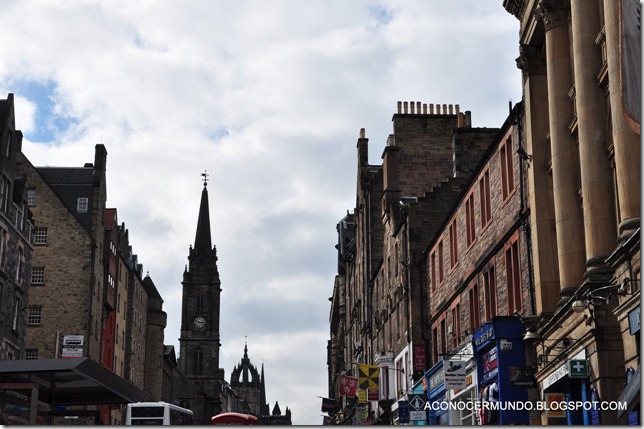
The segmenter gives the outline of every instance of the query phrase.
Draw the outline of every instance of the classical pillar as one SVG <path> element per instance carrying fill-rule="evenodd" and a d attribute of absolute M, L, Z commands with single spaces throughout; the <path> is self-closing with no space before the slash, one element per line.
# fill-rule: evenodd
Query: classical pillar
<path fill-rule="evenodd" d="M 597 74 L 602 65 L 601 53 L 595 41 L 601 29 L 600 18 L 600 3 L 596 0 L 571 0 L 571 7 L 574 71 L 578 125 L 579 152 L 584 225 L 585 233 L 587 277 L 606 270 L 605 259 L 615 249 L 617 233 L 614 204 L 612 174 L 608 157 L 606 139 L 606 98 L 597 81 Z"/>
<path fill-rule="evenodd" d="M 559 266 L 560 292 L 561 297 L 570 296 L 582 282 L 585 269 L 585 247 L 583 217 L 581 208 L 579 192 L 580 188 L 579 157 L 575 141 L 571 136 L 568 126 L 573 118 L 573 107 L 568 95 L 572 85 L 572 69 L 568 28 L 568 21 L 570 10 L 565 0 L 542 0 L 537 7 L 537 13 L 543 20 L 546 33 L 546 56 L 550 134 L 557 245 Z"/>
<path fill-rule="evenodd" d="M 532 242 L 536 306 L 536 314 L 555 312 L 560 291 L 556 236 L 551 232 L 555 221 L 554 215 L 552 178 L 548 170 L 550 150 L 547 138 L 549 124 L 545 49 L 543 45 L 521 45 L 520 56 L 516 59 L 517 67 L 522 70 L 525 111 L 525 129 L 526 151 L 531 157 L 528 172 L 528 198 L 530 210 L 530 227 Z"/>
<path fill-rule="evenodd" d="M 624 120 L 622 109 L 619 45 L 619 37 L 618 28 L 620 19 L 619 10 L 619 1 L 608 1 L 604 0 L 604 10 L 610 99 L 610 103 L 617 187 L 619 230 L 620 236 L 629 236 L 640 224 L 641 194 L 640 178 L 641 160 L 640 135 L 631 130 Z"/>

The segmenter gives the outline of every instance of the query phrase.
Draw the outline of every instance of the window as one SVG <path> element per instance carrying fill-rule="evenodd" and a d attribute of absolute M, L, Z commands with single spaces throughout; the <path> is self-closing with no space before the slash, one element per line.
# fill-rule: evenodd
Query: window
<path fill-rule="evenodd" d="M 457 234 L 456 219 L 453 219 L 449 226 L 450 251 L 450 266 L 451 268 L 455 267 L 458 261 L 458 248 L 457 244 L 458 240 Z"/>
<path fill-rule="evenodd" d="M 87 213 L 88 209 L 88 198 L 84 197 L 79 197 L 77 201 L 77 212 L 80 213 Z"/>
<path fill-rule="evenodd" d="M 36 193 L 35 189 L 28 189 L 27 192 L 27 200 L 28 206 L 35 206 L 36 202 Z"/>
<path fill-rule="evenodd" d="M 516 240 L 506 249 L 505 256 L 507 281 L 508 299 L 508 313 L 512 314 L 516 311 L 522 311 L 522 299 L 521 288 L 519 256 L 518 241 Z"/>
<path fill-rule="evenodd" d="M 2 176 L 0 183 L 0 209 L 5 212 L 9 212 L 9 206 L 11 199 L 11 182 L 6 176 Z"/>
<path fill-rule="evenodd" d="M 0 268 L 4 268 L 6 264 L 7 255 L 8 247 L 8 232 L 4 229 L 0 228 Z"/>
<path fill-rule="evenodd" d="M 8 131 L 7 136 L 5 148 L 5 152 L 6 158 L 10 158 L 12 142 L 12 133 Z"/>
<path fill-rule="evenodd" d="M 34 244 L 41 245 L 47 244 L 47 232 L 48 232 L 46 227 L 40 227 L 42 228 L 37 228 L 35 229 L 34 238 Z"/>
<path fill-rule="evenodd" d="M 23 262 L 24 256 L 24 251 L 22 247 L 19 247 L 18 251 L 18 255 L 16 268 L 15 279 L 18 284 L 22 283 L 22 271 L 24 260 Z"/>
<path fill-rule="evenodd" d="M 203 352 L 201 349 L 197 349 L 193 352 L 194 366 L 194 374 L 197 375 L 202 375 L 203 373 Z"/>
<path fill-rule="evenodd" d="M 437 364 L 438 360 L 438 328 L 434 328 L 432 332 L 432 337 L 433 341 L 432 348 L 432 362 Z"/>
<path fill-rule="evenodd" d="M 444 273 L 443 246 L 444 248 L 442 239 L 439 243 L 438 248 L 438 281 L 440 285 L 444 280 Z"/>
<path fill-rule="evenodd" d="M 18 326 L 20 310 L 20 296 L 17 295 L 14 297 L 13 312 L 12 328 L 15 332 L 17 330 Z"/>
<path fill-rule="evenodd" d="M 440 332 L 441 338 L 441 345 L 440 349 L 443 356 L 446 354 L 447 346 L 446 326 L 446 322 L 444 318 L 443 319 L 440 323 L 441 333 Z"/>
<path fill-rule="evenodd" d="M 455 348 L 460 344 L 461 332 L 461 323 L 460 302 L 452 309 L 452 347 Z"/>
<path fill-rule="evenodd" d="M 502 194 L 503 200 L 506 200 L 514 190 L 514 183 L 513 158 L 512 149 L 512 139 L 508 138 L 501 146 L 500 151 L 500 155 L 502 187 Z"/>
<path fill-rule="evenodd" d="M 466 213 L 466 241 L 468 248 L 475 241 L 476 233 L 475 226 L 474 197 L 472 192 L 466 199 L 465 207 Z"/>
<path fill-rule="evenodd" d="M 496 288 L 495 271 L 493 266 L 483 273 L 484 290 L 485 296 L 485 316 L 487 321 L 488 321 L 497 314 L 497 307 L 496 296 L 497 292 Z"/>
<path fill-rule="evenodd" d="M 475 282 L 469 291 L 469 299 L 470 321 L 470 329 L 472 332 L 480 326 L 480 312 L 479 289 L 478 284 Z"/>
<path fill-rule="evenodd" d="M 28 311 L 27 324 L 30 325 L 38 325 L 42 324 L 42 306 L 30 306 L 28 307 Z"/>
<path fill-rule="evenodd" d="M 25 221 L 24 210 L 24 205 L 22 202 L 16 205 L 15 218 L 14 223 L 16 228 L 21 231 L 24 230 Z"/>
<path fill-rule="evenodd" d="M 486 170 L 483 174 L 479 181 L 479 193 L 481 205 L 481 228 L 484 229 L 490 222 L 492 217 L 491 208 L 490 182 L 489 175 L 489 170 Z"/>
<path fill-rule="evenodd" d="M 432 252 L 430 256 L 431 274 L 431 280 L 430 278 L 432 292 L 436 290 L 437 283 L 436 270 L 436 253 Z"/>
<path fill-rule="evenodd" d="M 38 353 L 38 349 L 29 348 L 25 350 L 25 359 L 28 360 L 36 360 L 39 358 Z"/>

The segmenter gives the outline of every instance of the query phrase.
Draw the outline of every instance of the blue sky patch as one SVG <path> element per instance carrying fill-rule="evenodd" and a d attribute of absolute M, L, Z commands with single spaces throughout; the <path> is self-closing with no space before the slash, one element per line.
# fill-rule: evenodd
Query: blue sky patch
<path fill-rule="evenodd" d="M 57 97 L 56 92 L 57 86 L 55 82 L 50 80 L 45 81 L 27 80 L 15 82 L 12 86 L 11 90 L 15 95 L 28 99 L 36 105 L 36 109 L 33 130 L 28 131 L 24 131 L 26 139 L 35 142 L 51 142 L 61 133 L 66 131 L 72 125 L 77 122 L 73 118 L 57 116 L 54 112 Z M 15 125 L 20 129 L 19 123 Z"/>

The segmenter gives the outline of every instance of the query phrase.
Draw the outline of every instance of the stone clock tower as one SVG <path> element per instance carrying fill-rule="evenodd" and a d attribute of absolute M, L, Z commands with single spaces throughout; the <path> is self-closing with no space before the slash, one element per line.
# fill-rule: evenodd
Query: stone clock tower
<path fill-rule="evenodd" d="M 216 247 L 212 246 L 211 239 L 207 185 L 207 173 L 202 173 L 204 180 L 194 246 L 189 248 L 188 264 L 183 275 L 182 316 L 181 320 L 179 369 L 196 389 L 198 393 L 178 398 L 180 402 L 194 412 L 195 424 L 210 425 L 210 418 L 221 412 L 219 392 L 220 313 L 220 300 L 221 284 L 217 266 Z"/>

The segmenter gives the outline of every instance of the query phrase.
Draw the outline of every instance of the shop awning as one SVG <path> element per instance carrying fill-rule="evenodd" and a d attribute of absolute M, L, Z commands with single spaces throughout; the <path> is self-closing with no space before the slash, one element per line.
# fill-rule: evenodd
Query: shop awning
<path fill-rule="evenodd" d="M 618 417 L 619 418 L 626 412 L 632 410 L 635 405 L 638 401 L 639 397 L 641 381 L 640 379 L 641 375 L 640 368 L 639 366 L 633 375 L 618 398 L 618 402 L 622 403 L 625 402 L 627 403 L 627 410 L 618 409 Z"/>
<path fill-rule="evenodd" d="M 67 405 L 120 404 L 124 403 L 145 401 L 147 394 L 136 386 L 87 357 L 75 358 L 0 361 L 0 384 L 7 388 L 13 384 L 34 383 L 38 384 L 38 400 L 53 406 Z"/>

